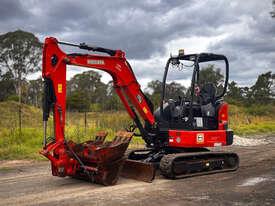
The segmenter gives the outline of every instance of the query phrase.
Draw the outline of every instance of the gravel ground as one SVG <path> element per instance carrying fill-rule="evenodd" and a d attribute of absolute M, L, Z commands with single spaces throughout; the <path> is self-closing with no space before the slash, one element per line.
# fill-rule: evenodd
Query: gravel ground
<path fill-rule="evenodd" d="M 272 141 L 271 137 L 268 136 L 264 137 L 251 138 L 236 136 L 238 135 L 234 135 L 233 141 L 233 145 L 242 146 L 250 146 L 265 145 L 271 143 L 272 143 Z"/>
<path fill-rule="evenodd" d="M 275 136 L 266 136 L 255 139 L 235 137 L 234 145 L 225 149 L 239 153 L 241 162 L 239 170 L 235 172 L 216 174 L 176 180 L 169 180 L 159 176 L 151 183 L 141 182 L 129 179 L 120 178 L 118 184 L 114 186 L 106 187 L 70 178 L 60 178 L 51 176 L 50 166 L 48 162 L 17 161 L 4 161 L 0 162 L 0 205 L 79 205 L 148 205 L 152 206 L 157 205 L 222 205 L 275 205 Z"/>

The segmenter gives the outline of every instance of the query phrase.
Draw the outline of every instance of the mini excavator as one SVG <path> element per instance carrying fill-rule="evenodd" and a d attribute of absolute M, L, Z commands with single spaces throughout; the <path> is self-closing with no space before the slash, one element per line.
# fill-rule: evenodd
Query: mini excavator
<path fill-rule="evenodd" d="M 52 175 L 62 177 L 69 176 L 89 180 L 95 183 L 106 185 L 114 185 L 120 176 L 142 180 L 148 182 L 152 182 L 157 171 L 166 178 L 175 179 L 193 176 L 238 170 L 239 158 L 236 153 L 212 150 L 210 148 L 231 145 L 233 141 L 233 131 L 228 128 L 228 104 L 222 100 L 227 88 L 229 71 L 229 64 L 227 58 L 223 55 L 210 53 L 186 54 L 181 49 L 178 55 L 170 57 L 165 65 L 162 87 L 162 92 L 159 106 L 155 111 L 151 101 L 142 91 L 133 71 L 123 51 L 88 45 L 84 43 L 76 44 L 58 41 L 55 37 L 47 37 L 43 49 L 43 65 L 42 74 L 44 81 L 43 116 L 44 134 L 43 149 L 39 152 L 51 161 Z M 133 121 L 133 125 L 126 130 L 118 131 L 112 141 L 105 141 L 108 132 L 101 131 L 97 133 L 93 139 L 81 143 L 77 143 L 66 139 L 64 135 L 66 115 L 66 65 L 73 65 L 101 70 L 110 74 L 113 80 L 113 86 L 115 90 Z M 168 71 L 171 65 L 179 65 L 182 60 L 192 62 L 192 77 L 189 98 L 170 99 L 165 102 L 166 83 Z M 222 92 L 217 96 L 217 88 L 210 82 L 200 86 L 200 63 L 219 61 L 225 63 L 225 79 Z M 140 136 L 146 144 L 146 149 L 126 151 L 133 136 Z M 90 52 L 84 53 L 65 53 L 59 46 L 61 45 L 71 46 Z M 52 111 L 53 117 L 54 133 L 53 137 L 47 137 L 47 121 Z"/>

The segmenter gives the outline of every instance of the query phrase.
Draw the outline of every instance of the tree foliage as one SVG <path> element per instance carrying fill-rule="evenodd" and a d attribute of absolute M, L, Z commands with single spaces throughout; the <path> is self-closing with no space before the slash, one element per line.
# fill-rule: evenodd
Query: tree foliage
<path fill-rule="evenodd" d="M 185 97 L 186 95 L 187 90 L 184 86 L 179 83 L 172 81 L 174 82 L 168 83 L 166 84 L 165 89 L 165 100 L 172 99 L 176 99 L 180 96 L 181 97 Z M 158 80 L 154 80 L 154 81 L 149 82 L 147 87 L 148 87 L 149 92 L 146 94 L 150 99 L 156 108 L 160 103 L 161 96 L 162 92 L 162 82 Z"/>
<path fill-rule="evenodd" d="M 102 76 L 98 73 L 93 71 L 88 71 L 80 74 L 75 75 L 71 80 L 67 82 L 68 107 L 68 108 L 72 110 L 76 109 L 80 111 L 80 106 L 83 105 L 85 106 L 85 110 L 89 110 L 89 108 L 97 110 L 98 110 L 102 109 L 97 106 L 101 104 L 100 103 L 105 101 L 106 97 L 106 93 L 107 85 L 100 81 L 101 77 Z M 80 98 L 84 98 L 85 100 L 80 99 Z M 91 108 L 90 104 L 92 104 Z"/>
<path fill-rule="evenodd" d="M 19 30 L 13 32 L 9 32 L 0 36 L 0 62 L 1 70 L 6 70 L 12 77 L 14 81 L 13 82 L 17 94 L 19 95 L 20 85 L 21 81 L 25 79 L 27 75 L 35 72 L 40 70 L 41 58 L 42 45 L 39 41 L 37 37 L 36 37 L 31 33 L 26 32 Z"/>
<path fill-rule="evenodd" d="M 115 89 L 113 87 L 113 81 L 109 81 L 111 82 L 108 82 L 107 87 L 105 100 L 102 103 L 101 101 L 101 106 L 102 110 L 120 110 L 124 109 L 124 107 L 121 101 L 116 93 Z"/>
<path fill-rule="evenodd" d="M 27 99 L 26 100 L 27 103 L 33 105 L 37 107 L 41 107 L 42 99 L 43 83 L 42 78 L 39 78 L 35 80 L 30 80 L 28 83 L 26 93 L 27 93 L 26 96 Z"/>
<path fill-rule="evenodd" d="M 243 91 L 242 88 L 238 87 L 237 83 L 235 81 L 231 81 L 233 82 L 228 83 L 228 86 L 226 96 L 226 100 L 232 102 L 230 103 L 234 103 L 237 104 L 241 102 L 243 98 L 243 94 L 242 96 Z"/>
<path fill-rule="evenodd" d="M 224 86 L 224 76 L 221 72 L 221 70 L 220 68 L 216 68 L 215 65 L 211 64 L 210 64 L 205 67 L 202 67 L 200 70 L 199 79 L 199 83 L 200 87 L 201 87 L 207 83 L 213 83 L 217 90 L 217 95 L 221 94 L 223 90 Z"/>
<path fill-rule="evenodd" d="M 212 83 L 217 87 L 219 87 L 223 85 L 224 81 L 224 77 L 221 73 L 221 69 L 219 68 L 214 68 L 216 67 L 212 64 L 209 64 L 209 65 L 200 69 L 199 80 L 199 84 L 202 85 L 206 84 L 207 83 Z"/>
<path fill-rule="evenodd" d="M 122 110 L 124 108 L 120 100 L 113 87 L 113 82 L 111 81 L 107 84 L 101 82 L 99 73 L 94 72 L 85 72 L 77 75 L 67 82 L 67 105 L 69 110 L 82 111 Z M 268 72 L 258 76 L 258 78 L 254 85 L 250 87 L 241 87 L 234 81 L 229 82 L 227 92 L 225 98 L 229 103 L 238 104 L 261 104 L 274 102 L 275 94 L 275 74 Z M 22 85 L 23 91 L 23 102 L 36 106 L 41 106 L 42 87 L 43 88 L 41 77 L 36 80 L 24 81 Z M 17 100 L 18 97 L 12 84 L 13 78 L 9 73 L 0 76 L 0 85 L 2 89 L 0 91 L 0 102 L 8 99 Z M 148 83 L 146 90 L 146 94 L 156 107 L 159 107 L 162 89 L 162 82 L 158 80 L 155 80 Z M 189 88 L 186 88 L 182 85 L 175 82 L 171 82 L 166 85 L 166 101 L 170 98 L 175 99 L 179 96 L 183 97 L 187 97 Z M 207 74 L 207 77 L 202 77 L 204 82 L 210 82 L 206 79 L 216 79 L 211 75 Z M 212 74 L 216 76 L 218 74 Z"/>
<path fill-rule="evenodd" d="M 274 88 L 274 82 L 275 76 L 271 71 L 266 73 L 265 73 L 258 76 L 258 78 L 256 82 L 251 88 L 251 99 L 252 101 L 260 104 L 264 104 L 268 103 L 275 97 L 274 95 L 274 91 L 272 91 L 273 86 Z"/>
<path fill-rule="evenodd" d="M 67 102 L 67 108 L 72 111 L 84 112 L 89 111 L 90 106 L 90 102 L 88 98 L 86 93 L 82 91 L 73 91 L 69 97 L 68 95 Z"/>
<path fill-rule="evenodd" d="M 14 81 L 12 74 L 9 72 L 7 72 L 3 74 L 0 74 L 0 101 L 4 101 L 5 100 L 10 96 L 15 94 Z"/>
<path fill-rule="evenodd" d="M 22 125 L 21 110 L 22 94 L 22 90 L 23 82 L 28 74 L 32 73 L 39 70 L 39 65 L 41 61 L 41 57 L 42 45 L 36 37 L 32 33 L 26 32 L 19 30 L 13 32 L 9 32 L 0 36 L 0 64 L 1 70 L 4 69 L 14 78 L 12 82 L 18 96 L 19 105 L 18 112 L 19 122 L 19 126 L 20 132 Z"/>

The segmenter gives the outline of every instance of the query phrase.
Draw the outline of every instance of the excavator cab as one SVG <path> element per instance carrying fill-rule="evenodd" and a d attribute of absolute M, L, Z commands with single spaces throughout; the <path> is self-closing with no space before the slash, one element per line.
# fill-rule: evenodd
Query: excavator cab
<path fill-rule="evenodd" d="M 188 130 L 213 130 L 218 128 L 217 113 L 218 115 L 219 107 L 223 101 L 223 97 L 225 94 L 227 88 L 228 80 L 229 67 L 227 58 L 223 55 L 219 55 L 210 53 L 202 53 L 200 54 L 196 54 L 180 55 L 170 58 L 165 69 L 163 78 L 160 105 L 154 113 L 154 115 L 158 122 L 158 126 L 161 128 L 179 129 Z M 190 87 L 186 89 L 185 93 L 181 92 L 181 96 L 176 99 L 166 98 L 167 92 L 167 76 L 171 67 L 183 67 L 184 65 L 181 61 L 190 62 L 187 68 L 189 73 L 192 71 L 192 75 Z M 224 62 L 224 77 L 219 72 L 218 74 L 222 76 L 224 80 L 217 85 L 212 82 L 208 82 L 204 77 L 201 78 L 201 69 L 205 69 L 201 65 L 201 63 L 206 64 L 212 64 L 217 61 Z M 173 96 L 177 96 L 174 93 Z"/>
<path fill-rule="evenodd" d="M 130 153 L 126 162 L 127 167 L 121 171 L 129 177 L 129 170 L 126 168 L 142 168 L 130 171 L 133 175 L 132 177 L 141 180 L 150 182 L 154 178 L 155 170 L 160 169 L 162 175 L 169 178 L 179 178 L 191 176 L 237 170 L 239 162 L 238 156 L 234 153 L 227 153 L 225 152 L 215 153 L 207 148 L 231 145 L 233 141 L 233 131 L 228 128 L 228 104 L 222 100 L 226 92 L 228 82 L 229 66 L 227 58 L 223 55 L 209 53 L 191 54 L 185 55 L 179 52 L 179 56 L 170 57 L 167 62 L 164 72 L 161 97 L 159 106 L 154 113 L 157 125 L 155 130 L 147 126 L 148 133 L 157 133 L 157 137 L 153 138 L 152 144 L 147 144 L 148 150 L 137 150 Z M 186 88 L 186 93 L 179 96 L 172 92 L 173 98 L 166 98 L 167 90 L 167 80 L 168 72 L 171 67 L 182 67 L 182 61 L 189 61 L 188 71 L 192 75 L 190 88 Z M 217 72 L 224 78 L 217 84 L 208 81 L 201 75 L 202 65 L 218 62 L 219 67 L 223 65 L 224 69 L 224 76 Z M 140 171 L 143 170 L 143 176 Z M 139 171 L 135 173 L 132 171 Z"/>

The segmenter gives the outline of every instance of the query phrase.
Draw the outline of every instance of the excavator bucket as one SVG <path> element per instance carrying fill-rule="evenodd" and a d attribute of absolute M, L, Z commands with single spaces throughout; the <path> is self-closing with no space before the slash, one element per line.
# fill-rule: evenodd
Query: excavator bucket
<path fill-rule="evenodd" d="M 152 163 L 144 161 L 145 157 L 150 153 L 150 150 L 136 150 L 129 153 L 128 157 L 125 162 L 121 172 L 121 176 L 124 177 L 146 182 L 151 182 L 154 180 L 157 167 L 154 163 Z"/>
<path fill-rule="evenodd" d="M 124 131 L 120 131 L 116 133 L 115 138 L 111 141 L 104 142 L 107 134 L 106 132 L 99 132 L 96 136 L 95 140 L 86 142 L 79 144 L 75 144 L 72 142 L 68 143 L 72 150 L 79 159 L 83 165 L 79 169 L 74 176 L 75 177 L 83 179 L 88 179 L 96 183 L 106 185 L 114 185 L 117 181 L 121 170 L 126 159 L 124 154 L 126 150 L 133 135 L 133 133 Z"/>

